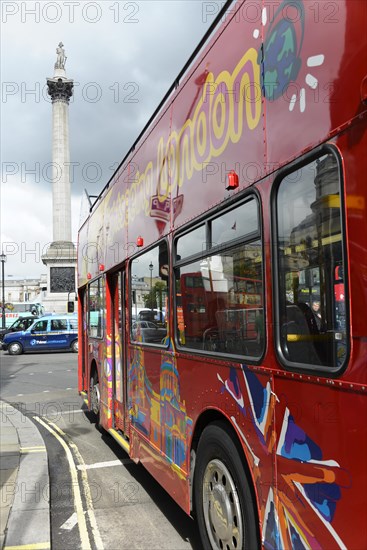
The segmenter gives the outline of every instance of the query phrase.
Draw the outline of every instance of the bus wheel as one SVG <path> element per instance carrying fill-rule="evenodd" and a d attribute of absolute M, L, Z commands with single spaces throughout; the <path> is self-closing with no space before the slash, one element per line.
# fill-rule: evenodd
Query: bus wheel
<path fill-rule="evenodd" d="M 225 549 L 251 549 L 259 548 L 258 532 L 256 518 L 249 485 L 240 454 L 224 423 L 219 422 L 210 425 L 205 429 L 200 439 L 197 451 L 197 460 L 195 468 L 194 485 L 194 494 L 195 512 L 202 543 L 204 549 L 220 550 Z"/>
<path fill-rule="evenodd" d="M 100 393 L 98 377 L 97 373 L 95 372 L 91 378 L 90 387 L 90 400 L 91 410 L 95 416 L 96 418 L 96 422 L 98 423 L 99 422 L 100 410 Z"/>
<path fill-rule="evenodd" d="M 14 342 L 8 345 L 8 353 L 11 355 L 18 355 L 22 354 L 23 350 L 22 345 L 18 342 Z"/>

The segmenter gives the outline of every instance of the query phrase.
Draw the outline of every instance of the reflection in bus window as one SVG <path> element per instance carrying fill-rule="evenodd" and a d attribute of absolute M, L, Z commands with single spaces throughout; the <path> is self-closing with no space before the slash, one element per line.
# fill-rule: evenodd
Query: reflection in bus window
<path fill-rule="evenodd" d="M 206 248 L 206 241 L 205 226 L 203 225 L 183 236 L 179 239 L 177 249 L 177 253 L 181 259 L 199 253 Z"/>
<path fill-rule="evenodd" d="M 88 322 L 89 334 L 91 337 L 100 338 L 102 337 L 102 322 L 104 313 L 103 306 L 103 298 L 102 279 L 100 278 L 91 283 L 89 286 L 89 311 Z"/>
<path fill-rule="evenodd" d="M 163 240 L 160 245 L 135 258 L 131 263 L 130 331 L 131 339 L 136 342 L 150 344 L 167 345 L 167 313 L 168 291 L 168 256 L 167 243 Z"/>
<path fill-rule="evenodd" d="M 263 298 L 261 241 L 255 241 L 196 261 L 180 268 L 180 275 L 177 281 L 176 289 L 177 327 L 179 344 L 184 347 L 230 354 L 259 357 L 263 349 L 264 334 L 263 319 Z"/>
<path fill-rule="evenodd" d="M 255 199 L 253 197 L 252 199 L 229 211 L 213 219 L 211 226 L 212 231 L 211 234 L 212 242 L 213 246 L 233 240 L 252 233 L 258 231 L 258 223 L 259 225 L 257 206 Z"/>
<path fill-rule="evenodd" d="M 309 163 L 297 172 L 297 179 L 294 173 L 288 175 L 281 181 L 277 196 L 277 237 L 279 288 L 279 337 L 282 353 L 286 361 L 321 367 L 340 367 L 344 364 L 347 348 L 347 326 L 345 320 L 343 266 L 343 240 L 341 218 L 339 169 L 335 156 L 330 153 Z"/>

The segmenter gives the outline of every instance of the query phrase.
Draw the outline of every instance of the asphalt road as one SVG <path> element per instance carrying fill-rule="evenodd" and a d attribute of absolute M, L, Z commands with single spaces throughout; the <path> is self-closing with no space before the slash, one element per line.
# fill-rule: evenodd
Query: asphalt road
<path fill-rule="evenodd" d="M 192 548 L 197 550 L 201 547 L 194 522 L 182 511 L 141 465 L 134 464 L 114 440 L 106 432 L 99 430 L 83 409 L 83 402 L 77 392 L 77 355 L 68 352 L 27 354 L 19 356 L 10 356 L 4 352 L 0 352 L 0 376 L 1 398 L 19 408 L 35 422 L 45 441 L 48 452 L 50 479 L 52 550 L 95 549 L 99 550 L 146 549 L 184 550 Z"/>

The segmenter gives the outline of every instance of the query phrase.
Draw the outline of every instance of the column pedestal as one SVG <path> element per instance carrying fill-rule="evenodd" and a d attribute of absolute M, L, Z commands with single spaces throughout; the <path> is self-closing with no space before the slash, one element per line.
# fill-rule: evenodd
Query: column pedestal
<path fill-rule="evenodd" d="M 71 302 L 75 299 L 76 281 L 76 248 L 72 242 L 58 241 L 51 244 L 45 255 L 42 256 L 42 261 L 47 267 L 47 295 L 43 300 L 46 312 L 51 313 L 66 313 L 68 298 Z"/>

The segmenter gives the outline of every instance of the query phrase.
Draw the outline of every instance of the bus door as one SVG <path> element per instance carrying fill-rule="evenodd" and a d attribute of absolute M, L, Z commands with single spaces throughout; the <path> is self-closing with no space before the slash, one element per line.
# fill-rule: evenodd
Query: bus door
<path fill-rule="evenodd" d="M 88 312 L 87 308 L 88 296 L 88 288 L 86 287 L 79 290 L 78 303 L 78 316 L 79 320 L 78 325 L 78 337 L 79 345 L 78 362 L 79 366 L 78 387 L 79 391 L 88 391 L 89 385 L 89 373 L 87 372 L 88 358 L 88 345 L 87 328 Z"/>
<path fill-rule="evenodd" d="M 125 339 L 125 328 L 126 324 L 125 313 L 126 309 L 125 286 L 125 271 L 123 270 L 112 275 L 111 289 L 112 339 L 112 365 L 113 387 L 114 409 L 114 427 L 124 432 L 128 431 L 127 396 L 126 352 Z"/>

